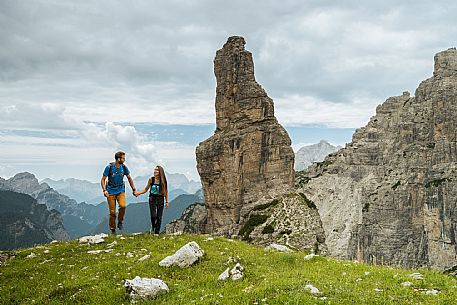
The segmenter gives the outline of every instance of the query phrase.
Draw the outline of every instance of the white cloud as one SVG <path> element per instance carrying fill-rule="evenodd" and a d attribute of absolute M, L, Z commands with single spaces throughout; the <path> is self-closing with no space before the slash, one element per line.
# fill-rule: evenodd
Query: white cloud
<path fill-rule="evenodd" d="M 366 98 L 354 97 L 350 104 L 320 100 L 311 96 L 305 96 L 294 95 L 281 98 L 275 100 L 276 115 L 280 123 L 285 122 L 290 126 L 296 125 L 296 126 L 308 124 L 315 125 L 324 125 L 328 127 L 347 128 L 355 128 L 365 125 L 368 121 L 371 115 L 374 115 L 376 106 L 380 102 L 370 98 Z"/>

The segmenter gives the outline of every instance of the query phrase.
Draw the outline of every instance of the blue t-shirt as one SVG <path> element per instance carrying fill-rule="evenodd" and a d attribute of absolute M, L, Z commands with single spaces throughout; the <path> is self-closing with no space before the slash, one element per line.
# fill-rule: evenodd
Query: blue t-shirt
<path fill-rule="evenodd" d="M 125 186 L 123 181 L 124 175 L 129 175 L 130 171 L 129 170 L 125 164 L 121 165 L 118 169 L 114 164 L 108 164 L 105 168 L 105 169 L 102 175 L 107 177 L 111 183 L 107 182 L 106 187 L 107 190 L 109 194 L 118 194 L 124 192 L 125 192 Z M 109 176 L 110 166 L 112 167 L 112 178 L 108 177 Z M 109 185 L 112 184 L 114 185 Z"/>

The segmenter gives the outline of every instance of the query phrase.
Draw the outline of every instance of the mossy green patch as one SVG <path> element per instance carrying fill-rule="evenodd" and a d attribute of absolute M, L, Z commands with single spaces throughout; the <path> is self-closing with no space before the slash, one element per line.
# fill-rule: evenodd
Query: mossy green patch
<path fill-rule="evenodd" d="M 271 224 L 269 224 L 265 226 L 262 231 L 263 234 L 269 234 L 274 233 L 274 226 Z"/>
<path fill-rule="evenodd" d="M 301 193 L 299 193 L 299 194 L 310 209 L 317 209 L 317 208 L 314 202 L 307 198 L 305 194 Z"/>
<path fill-rule="evenodd" d="M 239 232 L 239 235 L 241 235 L 243 240 L 247 240 L 251 239 L 249 237 L 250 233 L 254 230 L 254 228 L 264 223 L 268 219 L 268 215 L 260 214 L 251 214 L 249 219 L 244 225 Z"/>
<path fill-rule="evenodd" d="M 426 183 L 425 186 L 426 187 L 428 188 L 432 186 L 437 187 L 439 186 L 448 180 L 448 178 L 442 178 L 438 179 L 432 180 Z"/>
<path fill-rule="evenodd" d="M 253 211 L 256 211 L 265 210 L 271 207 L 278 205 L 279 201 L 278 199 L 273 199 L 273 200 L 265 204 L 255 206 L 253 209 Z"/>

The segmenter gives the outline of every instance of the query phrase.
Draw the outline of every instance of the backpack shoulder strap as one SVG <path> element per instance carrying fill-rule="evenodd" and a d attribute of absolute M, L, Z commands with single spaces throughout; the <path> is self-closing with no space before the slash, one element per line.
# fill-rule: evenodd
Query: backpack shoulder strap
<path fill-rule="evenodd" d="M 112 170 L 113 163 L 111 163 L 113 162 L 109 163 L 109 168 L 108 179 L 110 179 L 112 177 L 113 173 L 113 168 Z"/>

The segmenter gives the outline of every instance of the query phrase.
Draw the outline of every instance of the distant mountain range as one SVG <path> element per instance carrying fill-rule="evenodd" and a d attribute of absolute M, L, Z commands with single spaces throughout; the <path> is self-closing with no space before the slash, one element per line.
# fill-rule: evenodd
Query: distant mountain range
<path fill-rule="evenodd" d="M 296 171 L 301 171 L 306 169 L 310 165 L 315 162 L 322 162 L 328 154 L 332 153 L 342 148 L 341 146 L 334 146 L 322 139 L 319 143 L 305 146 L 299 149 L 295 154 L 295 163 L 294 167 Z"/>
<path fill-rule="evenodd" d="M 45 205 L 38 203 L 36 199 L 28 195 L 9 191 L 0 191 L 0 206 L 1 210 L 0 217 L 0 250 L 9 250 L 26 247 L 30 247 L 36 244 L 48 243 L 53 240 L 68 240 L 69 236 L 64 227 L 62 218 L 59 212 L 53 209 L 50 212 Z"/>
<path fill-rule="evenodd" d="M 72 238 L 83 235 L 88 234 L 95 225 L 97 225 L 101 218 L 104 215 L 106 207 L 96 206 L 83 203 L 79 203 L 65 195 L 62 195 L 45 183 L 39 183 L 37 178 L 31 173 L 24 172 L 17 174 L 13 177 L 7 180 L 0 178 L 0 190 L 7 190 L 19 193 L 27 194 L 36 199 L 38 203 L 46 205 L 49 210 L 55 209 L 62 215 L 64 226 L 70 237 Z"/>
<path fill-rule="evenodd" d="M 57 180 L 47 178 L 39 182 L 45 183 L 60 193 L 65 195 L 79 202 L 84 202 L 95 205 L 105 200 L 104 196 L 102 195 L 100 183 L 95 183 L 85 180 L 81 180 L 72 178 Z M 171 174 L 166 172 L 166 175 L 169 187 L 169 199 L 170 201 L 182 194 L 193 194 L 202 187 L 198 181 L 190 180 L 183 174 L 175 173 Z M 148 195 L 146 194 L 135 198 L 131 193 L 127 181 L 126 183 L 126 194 L 128 202 L 144 202 L 148 200 Z M 146 186 L 149 176 L 138 176 L 133 179 L 137 190 L 142 189 Z"/>

